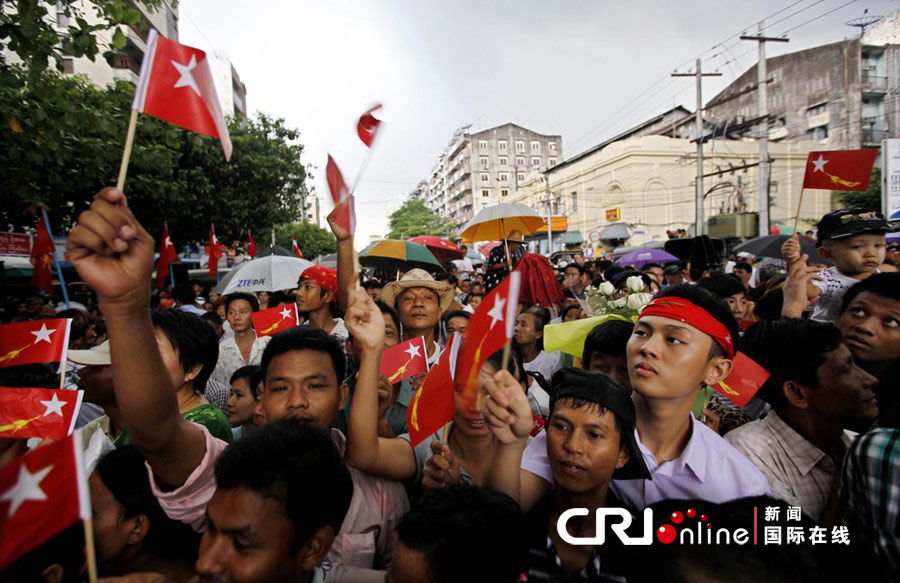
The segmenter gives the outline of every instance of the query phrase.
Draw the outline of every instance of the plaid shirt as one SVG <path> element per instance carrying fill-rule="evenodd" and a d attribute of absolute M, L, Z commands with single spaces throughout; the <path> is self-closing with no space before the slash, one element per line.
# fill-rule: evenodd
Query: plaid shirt
<path fill-rule="evenodd" d="M 845 463 L 842 477 L 841 492 L 842 522 L 849 527 L 851 538 L 858 542 L 862 539 L 884 562 L 885 573 L 892 574 L 895 579 L 900 571 L 900 428 L 880 428 L 861 435 L 853 443 Z"/>
<path fill-rule="evenodd" d="M 789 426 L 773 410 L 763 419 L 746 424 L 727 433 L 724 439 L 754 463 L 765 476 L 775 497 L 801 507 L 803 512 L 815 521 L 819 522 L 828 500 L 838 468 L 832 459 Z M 841 441 L 845 449 L 850 446 L 850 438 L 845 432 Z"/>

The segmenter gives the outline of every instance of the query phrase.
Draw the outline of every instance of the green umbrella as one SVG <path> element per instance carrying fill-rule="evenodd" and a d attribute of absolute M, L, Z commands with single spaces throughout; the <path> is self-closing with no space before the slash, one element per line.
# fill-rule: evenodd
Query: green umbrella
<path fill-rule="evenodd" d="M 359 255 L 361 266 L 390 271 L 407 271 L 414 268 L 419 268 L 431 271 L 443 270 L 442 265 L 427 248 L 421 245 L 407 241 L 391 239 L 386 239 L 369 244 Z"/>

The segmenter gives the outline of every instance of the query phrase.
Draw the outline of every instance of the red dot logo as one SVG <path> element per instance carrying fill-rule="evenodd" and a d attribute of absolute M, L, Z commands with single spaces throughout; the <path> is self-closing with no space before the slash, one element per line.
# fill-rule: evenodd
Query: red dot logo
<path fill-rule="evenodd" d="M 689 518 L 693 518 L 696 516 L 696 512 L 695 509 L 691 508 L 687 510 L 687 515 Z"/>
<path fill-rule="evenodd" d="M 707 528 L 711 528 L 711 523 L 708 523 L 706 524 Z"/>
<path fill-rule="evenodd" d="M 700 520 L 701 522 L 705 522 L 707 519 L 707 515 L 703 514 L 702 516 L 701 514 Z"/>
<path fill-rule="evenodd" d="M 671 521 L 675 524 L 680 524 L 683 520 L 684 518 L 681 512 L 677 511 L 676 511 L 672 513 L 671 517 Z"/>
<path fill-rule="evenodd" d="M 675 540 L 676 536 L 676 531 L 674 527 L 668 524 L 664 524 L 658 528 L 656 534 L 659 541 L 664 544 L 670 544 Z"/>

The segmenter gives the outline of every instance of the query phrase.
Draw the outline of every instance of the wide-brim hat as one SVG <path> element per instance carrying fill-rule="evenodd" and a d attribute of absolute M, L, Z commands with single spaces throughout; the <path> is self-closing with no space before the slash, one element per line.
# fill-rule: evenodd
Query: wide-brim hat
<path fill-rule="evenodd" d="M 111 366 L 111 357 L 109 341 L 107 340 L 102 343 L 90 349 L 84 350 L 69 350 L 67 354 L 68 361 L 81 365 L 90 366 Z"/>
<path fill-rule="evenodd" d="M 432 275 L 423 269 L 415 268 L 405 273 L 399 280 L 388 283 L 383 289 L 381 297 L 382 301 L 392 307 L 396 307 L 396 299 L 404 290 L 412 288 L 426 288 L 434 291 L 438 294 L 441 311 L 446 311 L 454 299 L 449 283 L 436 281 Z"/>
<path fill-rule="evenodd" d="M 629 391 L 606 374 L 570 367 L 565 367 L 556 372 L 552 378 L 553 396 L 550 403 L 551 414 L 557 400 L 565 398 L 574 398 L 596 403 L 610 411 L 617 417 L 621 424 L 621 439 L 628 446 L 630 454 L 628 462 L 621 468 L 615 470 L 612 477 L 617 480 L 628 479 L 652 479 L 635 436 L 636 413 Z"/>

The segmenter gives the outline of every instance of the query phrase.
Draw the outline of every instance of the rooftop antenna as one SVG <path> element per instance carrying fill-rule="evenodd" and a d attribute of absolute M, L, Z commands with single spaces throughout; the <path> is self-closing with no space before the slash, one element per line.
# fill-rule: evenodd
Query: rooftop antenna
<path fill-rule="evenodd" d="M 848 26 L 860 28 L 860 38 L 864 35 L 866 28 L 873 25 L 883 19 L 883 16 L 879 15 L 868 15 L 868 9 L 865 9 L 862 17 L 849 20 L 845 23 Z"/>

